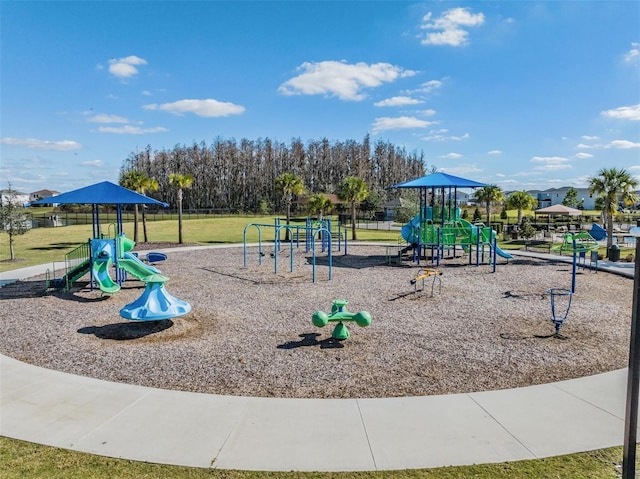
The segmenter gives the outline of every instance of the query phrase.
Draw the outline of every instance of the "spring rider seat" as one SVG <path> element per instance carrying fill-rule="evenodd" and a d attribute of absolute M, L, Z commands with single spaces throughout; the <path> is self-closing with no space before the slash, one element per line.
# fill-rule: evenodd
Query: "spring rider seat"
<path fill-rule="evenodd" d="M 336 322 L 338 323 L 333 330 L 332 337 L 337 340 L 345 340 L 349 338 L 350 334 L 348 329 L 343 323 L 343 321 L 354 321 L 358 326 L 365 327 L 371 324 L 371 315 L 365 311 L 361 311 L 357 313 L 348 312 L 346 309 L 347 300 L 333 300 L 331 315 L 321 311 L 316 311 L 312 317 L 312 323 L 317 327 L 323 327 L 329 322 Z"/>

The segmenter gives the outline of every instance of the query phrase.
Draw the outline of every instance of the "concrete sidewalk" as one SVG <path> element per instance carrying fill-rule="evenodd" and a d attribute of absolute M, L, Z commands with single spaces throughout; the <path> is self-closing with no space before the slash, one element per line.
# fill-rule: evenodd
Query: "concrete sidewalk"
<path fill-rule="evenodd" d="M 621 445 L 623 436 L 626 369 L 590 377 L 518 389 L 437 396 L 372 399 L 283 399 L 222 396 L 163 390 L 103 381 L 39 368 L 0 355 L 0 435 L 100 455 L 150 462 L 225 469 L 325 471 L 382 470 L 475 464 L 537 458 Z"/>
<path fill-rule="evenodd" d="M 285 399 L 223 396 L 163 390 L 103 381 L 40 368 L 0 355 L 0 435 L 13 438 L 95 454 L 150 462 L 225 469 L 299 471 L 387 470 L 498 462 L 545 457 L 619 445 L 623 444 L 626 369 L 557 383 L 507 390 L 436 396 L 371 399 Z M 44 273 L 43 267 L 33 267 L 0 274 L 0 280 L 11 281 Z M 599 263 L 599 269 L 633 277 L 633 263 Z M 535 253 L 514 252 L 519 256 L 532 256 L 567 262 L 572 258 Z"/>

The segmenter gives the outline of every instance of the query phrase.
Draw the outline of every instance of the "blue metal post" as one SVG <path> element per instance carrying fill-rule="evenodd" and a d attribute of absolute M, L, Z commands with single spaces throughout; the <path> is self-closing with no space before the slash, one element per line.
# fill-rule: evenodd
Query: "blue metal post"
<path fill-rule="evenodd" d="M 243 247 L 244 267 L 247 268 L 247 246 L 246 241 L 247 231 L 249 227 L 254 226 L 258 229 L 258 245 L 259 261 L 259 265 L 263 264 L 262 263 L 262 259 L 261 236 L 261 230 L 260 225 L 253 223 L 249 223 L 251 224 L 246 225 L 243 232 Z"/>
<path fill-rule="evenodd" d="M 575 293 L 576 285 L 577 262 L 576 242 L 575 238 L 575 236 L 573 239 L 573 251 L 572 272 L 571 293 Z"/>
<path fill-rule="evenodd" d="M 316 282 L 315 268 L 316 266 L 315 243 L 315 239 L 318 234 L 324 231 L 328 234 L 329 240 L 331 242 L 331 232 L 326 229 L 327 228 L 322 227 L 315 231 L 314 232 L 312 238 L 312 282 Z M 333 279 L 332 278 L 332 261 L 331 248 L 329 248 L 328 256 L 329 270 L 329 280 Z"/>
<path fill-rule="evenodd" d="M 290 272 L 293 272 L 293 246 L 292 227 L 285 225 L 276 227 L 276 236 L 279 237 L 280 235 L 280 231 L 283 227 L 289 233 L 290 255 Z M 274 252 L 274 274 L 278 273 L 277 272 L 278 264 L 278 260 L 279 242 Z"/>
<path fill-rule="evenodd" d="M 497 264 L 497 238 L 495 235 L 491 234 L 493 238 L 492 239 L 491 243 L 492 242 L 493 246 L 492 250 L 490 253 L 493 259 L 493 270 L 494 274 L 496 272 Z"/>

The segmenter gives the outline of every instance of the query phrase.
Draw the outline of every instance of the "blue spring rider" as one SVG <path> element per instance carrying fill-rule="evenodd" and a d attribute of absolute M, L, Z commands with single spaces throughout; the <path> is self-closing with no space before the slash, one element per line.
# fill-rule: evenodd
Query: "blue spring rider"
<path fill-rule="evenodd" d="M 348 329 L 343 323 L 343 321 L 354 321 L 358 326 L 365 327 L 371 324 L 371 315 L 365 311 L 361 311 L 357 313 L 348 312 L 346 309 L 347 300 L 338 300 L 333 301 L 331 315 L 321 311 L 316 311 L 312 317 L 312 323 L 317 327 L 324 327 L 329 322 L 336 322 L 338 323 L 333 330 L 332 337 L 337 340 L 345 340 L 349 338 L 350 334 Z"/>

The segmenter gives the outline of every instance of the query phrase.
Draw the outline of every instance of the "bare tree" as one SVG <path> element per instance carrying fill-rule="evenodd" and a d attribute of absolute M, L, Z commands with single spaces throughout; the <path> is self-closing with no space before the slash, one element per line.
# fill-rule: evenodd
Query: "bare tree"
<path fill-rule="evenodd" d="M 17 198 L 17 191 L 13 190 L 9 182 L 8 188 L 3 196 L 0 208 L 0 225 L 4 233 L 8 234 L 9 238 L 10 261 L 15 261 L 15 256 L 14 245 L 16 236 L 22 235 L 28 232 L 30 227 L 24 208 L 19 202 Z"/>

